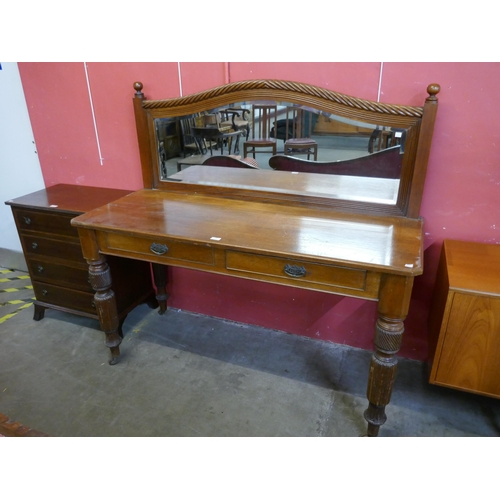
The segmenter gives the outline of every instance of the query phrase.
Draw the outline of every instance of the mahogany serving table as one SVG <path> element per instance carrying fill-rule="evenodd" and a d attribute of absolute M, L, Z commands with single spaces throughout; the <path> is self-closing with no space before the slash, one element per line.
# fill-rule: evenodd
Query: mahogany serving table
<path fill-rule="evenodd" d="M 397 364 L 395 356 L 399 349 L 404 329 L 403 322 L 407 315 L 414 276 L 422 274 L 422 239 L 423 223 L 421 219 L 343 213 L 316 207 L 283 204 L 214 194 L 201 186 L 182 190 L 182 182 L 171 182 L 172 188 L 164 190 L 143 189 L 73 219 L 72 224 L 78 228 L 84 255 L 89 265 L 90 280 L 95 292 L 95 302 L 106 338 L 105 344 L 111 351 L 110 365 L 116 363 L 120 354 L 119 324 L 111 276 L 105 255 L 119 256 L 151 262 L 155 265 L 168 265 L 378 301 L 378 317 L 374 337 L 375 349 L 370 366 L 367 393 L 369 405 L 365 413 L 369 436 L 375 436 L 386 419 L 385 406 L 389 403 Z M 161 308 L 165 311 L 164 283 L 159 283 Z"/>

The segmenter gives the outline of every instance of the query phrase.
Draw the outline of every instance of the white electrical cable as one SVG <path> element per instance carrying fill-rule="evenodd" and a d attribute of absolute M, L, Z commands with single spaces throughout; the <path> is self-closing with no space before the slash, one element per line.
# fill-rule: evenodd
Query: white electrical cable
<path fill-rule="evenodd" d="M 180 62 L 178 62 L 178 75 L 179 85 L 180 97 L 183 97 L 182 82 L 181 71 L 180 66 Z"/>
<path fill-rule="evenodd" d="M 380 66 L 379 82 L 378 93 L 377 102 L 380 102 L 381 89 L 382 81 L 383 67 L 384 63 L 382 62 L 381 61 Z"/>
<path fill-rule="evenodd" d="M 84 61 L 84 67 L 86 78 L 89 96 L 90 103 L 92 114 L 95 133 L 99 157 L 101 166 L 103 165 L 103 158 L 101 152 L 100 144 L 97 126 L 94 109 L 91 90 L 90 85 L 89 77 L 87 67 L 87 65 Z"/>

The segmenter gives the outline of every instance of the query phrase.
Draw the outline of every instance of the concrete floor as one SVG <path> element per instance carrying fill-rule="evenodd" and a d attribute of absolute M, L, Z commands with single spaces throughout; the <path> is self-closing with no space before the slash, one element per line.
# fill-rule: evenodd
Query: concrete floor
<path fill-rule="evenodd" d="M 104 336 L 95 320 L 47 309 L 43 321 L 33 322 L 32 291 L 26 273 L 5 271 L 0 298 L 0 412 L 11 419 L 53 436 L 358 436 L 366 433 L 363 412 L 367 405 L 365 393 L 370 352 L 176 310 L 170 310 L 163 316 L 143 305 L 135 309 L 125 321 L 121 361 L 116 367 L 107 364 L 108 351 L 103 344 Z M 388 421 L 381 429 L 380 436 L 498 436 L 500 432 L 500 401 L 429 385 L 426 381 L 426 367 L 423 363 L 401 359 L 391 404 L 387 408 Z"/>

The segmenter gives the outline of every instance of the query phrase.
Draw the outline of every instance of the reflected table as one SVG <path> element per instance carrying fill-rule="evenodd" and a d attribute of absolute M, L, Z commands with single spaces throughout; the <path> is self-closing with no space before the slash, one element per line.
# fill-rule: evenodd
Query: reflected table
<path fill-rule="evenodd" d="M 221 154 L 224 154 L 224 144 L 227 143 L 228 154 L 231 154 L 231 148 L 234 141 L 234 146 L 233 150 L 234 154 L 239 154 L 239 140 L 241 136 L 246 134 L 244 130 L 239 130 L 235 131 L 231 130 L 227 131 L 220 130 L 215 127 L 192 127 L 191 130 L 194 137 L 208 144 L 211 155 L 213 153 L 212 144 L 215 143 L 219 149 L 220 146 Z"/>

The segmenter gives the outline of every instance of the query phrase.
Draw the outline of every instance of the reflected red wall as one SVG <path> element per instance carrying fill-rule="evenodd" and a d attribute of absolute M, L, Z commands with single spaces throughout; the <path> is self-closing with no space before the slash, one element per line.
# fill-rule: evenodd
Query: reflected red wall
<path fill-rule="evenodd" d="M 147 98 L 156 99 L 190 94 L 229 82 L 248 79 L 275 78 L 305 82 L 371 100 L 377 100 L 381 80 L 380 97 L 381 102 L 423 105 L 427 84 L 436 82 L 441 85 L 440 102 L 421 213 L 425 220 L 425 275 L 416 278 L 401 356 L 425 361 L 427 354 L 427 318 L 440 248 L 444 238 L 498 243 L 500 226 L 497 192 L 500 186 L 499 115 L 500 94 L 494 87 L 500 76 L 500 63 L 384 63 L 251 63 L 87 63 L 87 73 L 83 63 L 20 63 L 19 67 L 46 186 L 63 183 L 132 189 L 141 189 L 142 183 L 132 104 L 134 81 L 142 81 Z M 185 270 L 170 269 L 170 306 L 367 349 L 371 348 L 377 303 Z M 100 148 L 99 152 L 87 85 L 90 85 Z"/>

